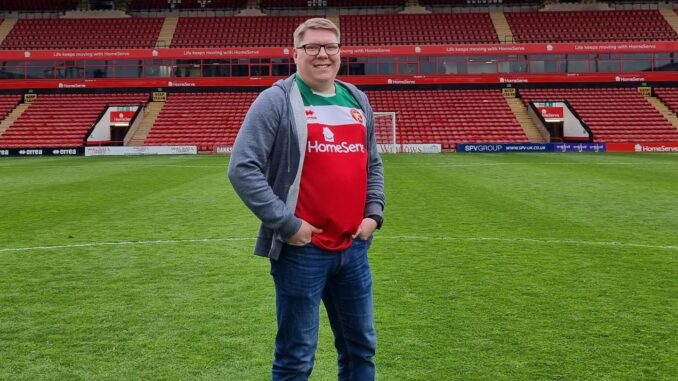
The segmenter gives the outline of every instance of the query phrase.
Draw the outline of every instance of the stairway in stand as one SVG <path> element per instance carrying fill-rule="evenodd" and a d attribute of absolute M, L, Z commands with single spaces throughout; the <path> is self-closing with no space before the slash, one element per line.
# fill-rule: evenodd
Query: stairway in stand
<path fill-rule="evenodd" d="M 653 96 L 649 96 L 645 99 L 651 104 L 678 130 L 678 118 L 675 113 L 668 108 L 661 100 Z"/>
<path fill-rule="evenodd" d="M 525 132 L 526 135 L 531 143 L 544 143 L 545 139 L 541 135 L 535 124 L 527 112 L 527 110 L 522 101 L 518 98 L 508 98 L 507 96 L 506 100 L 514 114 L 519 123 Z"/>
<path fill-rule="evenodd" d="M 29 103 L 23 103 L 16 106 L 12 111 L 5 119 L 0 122 L 0 136 L 17 120 L 30 105 Z"/>
<path fill-rule="evenodd" d="M 501 43 L 513 43 L 513 35 L 511 29 L 505 16 L 503 12 L 499 11 L 493 11 L 489 13 L 498 37 Z"/>
<path fill-rule="evenodd" d="M 659 11 L 673 29 L 677 34 L 678 32 L 678 14 L 672 9 L 660 9 Z"/>
<path fill-rule="evenodd" d="M 156 47 L 170 47 L 174 34 L 176 30 L 179 18 L 175 16 L 166 16 L 161 30 L 158 36 Z"/>
<path fill-rule="evenodd" d="M 157 117 L 165 104 L 165 102 L 149 102 L 146 108 L 143 121 L 134 135 L 130 141 L 129 146 L 142 146 L 151 129 L 157 118 Z"/>
<path fill-rule="evenodd" d="M 0 44 L 2 43 L 15 25 L 17 23 L 18 19 L 14 18 L 7 18 L 0 22 Z"/>

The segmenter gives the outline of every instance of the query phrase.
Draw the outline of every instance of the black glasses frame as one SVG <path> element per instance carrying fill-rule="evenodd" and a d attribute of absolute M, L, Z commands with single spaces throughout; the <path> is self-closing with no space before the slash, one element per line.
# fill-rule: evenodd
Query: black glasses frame
<path fill-rule="evenodd" d="M 297 47 L 297 49 L 303 49 L 305 53 L 311 56 L 316 56 L 320 54 L 321 49 L 325 49 L 325 51 L 328 56 L 331 55 L 335 55 L 339 53 L 341 49 L 341 43 L 329 43 L 327 44 L 305 44 L 301 46 Z M 309 46 L 318 47 L 318 50 L 316 54 L 311 54 L 307 49 Z M 334 53 L 332 53 L 328 52 L 327 47 L 328 46 L 333 46 L 336 45 L 338 50 Z"/>

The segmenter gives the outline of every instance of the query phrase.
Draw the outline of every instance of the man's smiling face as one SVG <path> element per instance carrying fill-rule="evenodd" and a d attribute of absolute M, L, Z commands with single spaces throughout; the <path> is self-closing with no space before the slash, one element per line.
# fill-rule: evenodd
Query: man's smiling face
<path fill-rule="evenodd" d="M 340 64 L 340 54 L 328 55 L 325 48 L 321 48 L 318 55 L 314 56 L 306 53 L 303 48 L 296 47 L 294 53 L 294 59 L 297 66 L 297 71 L 306 84 L 314 90 L 319 91 L 325 91 L 332 88 L 333 83 L 339 70 Z M 307 29 L 304 34 L 300 46 L 315 44 L 319 45 L 334 44 L 339 44 L 338 38 L 332 31 L 323 29 Z"/>

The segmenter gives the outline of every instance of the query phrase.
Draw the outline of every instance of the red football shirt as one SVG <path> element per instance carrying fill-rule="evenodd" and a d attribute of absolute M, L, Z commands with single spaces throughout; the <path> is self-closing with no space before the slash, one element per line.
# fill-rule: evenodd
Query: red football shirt
<path fill-rule="evenodd" d="M 367 150 L 365 117 L 357 102 L 348 90 L 337 84 L 335 94 L 330 96 L 316 94 L 297 77 L 297 83 L 300 89 L 304 103 L 308 126 L 308 134 L 305 157 L 301 177 L 300 190 L 295 215 L 322 229 L 323 233 L 313 234 L 312 243 L 322 249 L 330 251 L 339 251 L 347 249 L 352 244 L 352 236 L 357 230 L 363 218 L 367 187 Z"/>

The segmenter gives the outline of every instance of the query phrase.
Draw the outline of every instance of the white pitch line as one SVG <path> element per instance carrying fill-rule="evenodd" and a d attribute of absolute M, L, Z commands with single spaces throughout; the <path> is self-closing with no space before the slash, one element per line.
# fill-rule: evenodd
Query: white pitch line
<path fill-rule="evenodd" d="M 507 242 L 511 243 L 520 242 L 526 242 L 542 244 L 602 246 L 621 247 L 633 247 L 637 248 L 671 250 L 678 250 L 678 245 L 654 245 L 613 241 L 597 241 L 575 240 L 520 238 L 480 237 L 449 237 L 411 236 L 378 236 L 377 240 L 414 241 L 468 241 L 472 242 L 485 241 Z M 65 245 L 40 246 L 11 248 L 0 248 L 0 252 L 14 252 L 63 249 L 88 247 L 107 246 L 141 245 L 154 244 L 174 244 L 195 243 L 239 241 L 253 241 L 255 238 L 247 237 L 229 237 L 225 238 L 210 238 L 194 239 L 172 240 L 149 240 L 106 242 L 96 242 Z"/>
<path fill-rule="evenodd" d="M 377 237 L 380 239 L 416 240 L 426 241 L 429 240 L 454 241 L 487 241 L 510 242 L 530 242 L 535 243 L 558 244 L 584 245 L 597 246 L 631 247 L 655 249 L 678 250 L 678 245 L 654 245 L 613 241 L 597 241 L 575 240 L 545 239 L 523 238 L 511 238 L 489 237 L 439 237 L 417 236 L 401 236 L 397 237 L 394 236 L 390 237 Z"/>
<path fill-rule="evenodd" d="M 189 243 L 217 242 L 222 241 L 247 241 L 254 240 L 254 238 L 234 237 L 228 238 L 212 238 L 196 239 L 174 240 L 149 240 L 129 241 L 97 242 L 76 244 L 64 245 L 41 246 L 14 248 L 0 248 L 0 252 L 15 252 L 22 251 L 45 250 L 88 247 L 105 246 L 141 245 L 148 244 L 166 244 Z"/>

